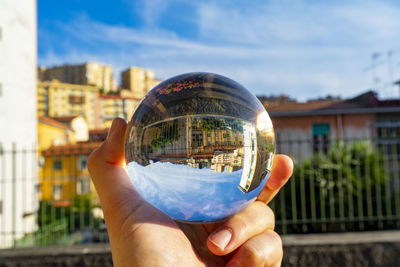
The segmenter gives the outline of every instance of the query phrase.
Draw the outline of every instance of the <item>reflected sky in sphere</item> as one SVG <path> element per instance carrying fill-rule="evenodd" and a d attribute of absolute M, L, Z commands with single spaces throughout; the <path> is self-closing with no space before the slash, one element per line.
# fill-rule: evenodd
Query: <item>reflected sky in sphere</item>
<path fill-rule="evenodd" d="M 187 73 L 164 81 L 147 93 L 136 108 L 128 125 L 125 143 L 125 152 L 128 172 L 134 185 L 145 200 L 174 219 L 187 222 L 212 222 L 224 219 L 242 210 L 260 194 L 269 176 L 275 150 L 275 137 L 270 117 L 256 97 L 236 82 L 220 75 L 209 73 Z"/>

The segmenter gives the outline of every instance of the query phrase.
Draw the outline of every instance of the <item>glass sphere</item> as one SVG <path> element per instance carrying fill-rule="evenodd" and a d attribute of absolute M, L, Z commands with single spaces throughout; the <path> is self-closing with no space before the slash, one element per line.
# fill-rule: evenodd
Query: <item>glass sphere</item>
<path fill-rule="evenodd" d="M 128 173 L 137 190 L 145 200 L 172 218 L 179 221 L 205 223 L 224 219 L 240 211 L 250 204 L 260 194 L 266 183 L 269 176 L 275 151 L 275 139 L 271 119 L 263 106 L 257 98 L 242 86 L 231 79 L 213 73 L 188 73 L 168 79 L 162 82 L 146 94 L 137 106 L 128 125 L 125 142 L 125 153 Z"/>

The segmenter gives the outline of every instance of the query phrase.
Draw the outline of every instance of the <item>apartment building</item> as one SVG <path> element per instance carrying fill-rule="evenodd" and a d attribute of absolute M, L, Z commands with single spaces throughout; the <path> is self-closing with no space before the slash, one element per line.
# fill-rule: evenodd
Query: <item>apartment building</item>
<path fill-rule="evenodd" d="M 387 137 L 392 136 L 393 138 L 388 150 L 394 147 L 400 148 L 399 135 L 400 137 L 400 99 L 380 100 L 374 92 L 370 91 L 346 100 L 333 99 L 310 101 L 303 103 L 299 103 L 294 101 L 277 103 L 269 103 L 265 102 L 264 104 L 272 119 L 277 138 L 277 152 L 291 154 L 297 159 L 302 159 L 316 152 L 327 152 L 330 142 L 339 139 L 347 141 L 360 140 L 375 142 L 379 145 L 384 142 L 388 142 Z"/>
<path fill-rule="evenodd" d="M 123 118 L 127 120 L 130 118 L 137 104 L 140 99 L 132 97 L 127 96 L 115 95 L 100 95 L 101 109 L 101 114 L 102 124 L 100 128 L 110 128 L 113 118 L 119 117 Z"/>
<path fill-rule="evenodd" d="M 130 67 L 121 73 L 121 88 L 129 90 L 133 93 L 133 97 L 137 98 L 141 98 L 149 91 L 159 83 L 160 83 L 160 80 L 156 79 L 153 71 L 144 69 L 139 67 Z"/>
<path fill-rule="evenodd" d="M 89 85 L 82 85 L 66 83 L 62 83 L 55 80 L 54 81 L 38 82 L 37 86 L 38 94 L 38 115 L 41 116 L 55 117 L 76 116 L 82 116 L 87 122 L 89 129 L 101 128 L 103 124 L 101 117 L 101 109 L 99 97 L 99 90 L 97 87 Z"/>
<path fill-rule="evenodd" d="M 101 64 L 92 62 L 86 62 L 88 63 L 73 65 L 66 65 L 56 66 L 48 68 L 44 67 L 38 67 L 38 77 L 40 81 L 47 81 L 58 80 L 59 82 L 73 84 L 85 85 L 89 85 L 97 87 L 102 89 L 106 92 L 113 91 L 117 91 L 117 85 L 115 80 L 113 76 L 113 70 L 111 66 Z"/>
<path fill-rule="evenodd" d="M 92 143 L 72 143 L 50 147 L 42 153 L 43 162 L 41 167 L 40 182 L 40 199 L 51 203 L 56 206 L 70 206 L 75 196 L 82 195 L 90 195 L 93 201 L 98 201 L 98 197 L 91 181 L 89 173 L 87 169 L 87 163 L 90 153 L 99 146 L 102 142 L 96 142 Z"/>

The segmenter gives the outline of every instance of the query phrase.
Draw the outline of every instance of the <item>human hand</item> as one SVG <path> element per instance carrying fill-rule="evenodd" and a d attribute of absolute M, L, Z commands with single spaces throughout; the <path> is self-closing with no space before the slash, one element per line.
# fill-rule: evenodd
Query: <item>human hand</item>
<path fill-rule="evenodd" d="M 109 236 L 113 260 L 115 266 L 246 266 L 280 266 L 283 254 L 281 240 L 278 234 L 273 231 L 275 221 L 273 212 L 266 204 L 276 195 L 292 174 L 293 164 L 289 157 L 282 155 L 276 155 L 271 175 L 265 187 L 255 202 L 242 211 L 223 222 L 208 224 L 193 224 L 177 223 L 145 201 L 138 193 L 131 182 L 124 166 L 125 162 L 124 151 L 124 135 L 126 128 L 126 121 L 117 118 L 113 122 L 106 141 L 90 156 L 88 164 L 89 171 L 101 202 Z"/>

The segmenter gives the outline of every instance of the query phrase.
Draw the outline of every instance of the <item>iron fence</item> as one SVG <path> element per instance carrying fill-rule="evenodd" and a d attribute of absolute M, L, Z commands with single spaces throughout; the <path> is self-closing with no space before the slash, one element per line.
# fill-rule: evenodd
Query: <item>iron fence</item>
<path fill-rule="evenodd" d="M 277 140 L 277 150 L 291 155 L 295 163 L 295 170 L 291 179 L 270 204 L 276 215 L 277 231 L 282 234 L 295 233 L 312 233 L 400 229 L 400 139 L 396 136 L 387 135 L 379 138 L 337 139 L 330 139 L 320 136 L 316 138 L 300 140 L 292 139 Z"/>
<path fill-rule="evenodd" d="M 270 204 L 276 215 L 277 231 L 282 234 L 295 233 L 312 233 L 400 229 L 400 139 L 392 136 L 386 136 L 374 139 L 341 139 L 335 140 L 317 137 L 305 140 L 295 139 L 281 139 L 277 137 L 277 152 L 291 155 L 296 165 L 293 177 Z M 39 246 L 55 244 L 71 244 L 95 242 L 109 242 L 99 202 L 90 179 L 86 166 L 88 155 L 99 144 L 87 144 L 82 146 L 67 147 L 63 150 L 58 149 L 42 151 L 34 149 L 19 149 L 15 144 L 8 150 L 0 151 L 0 247 Z"/>

